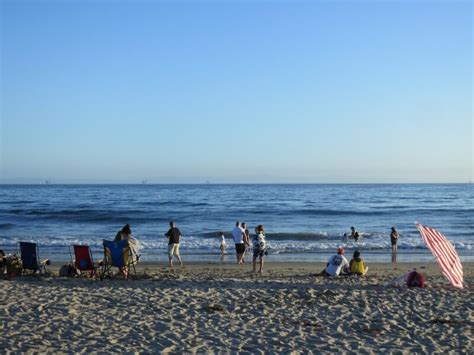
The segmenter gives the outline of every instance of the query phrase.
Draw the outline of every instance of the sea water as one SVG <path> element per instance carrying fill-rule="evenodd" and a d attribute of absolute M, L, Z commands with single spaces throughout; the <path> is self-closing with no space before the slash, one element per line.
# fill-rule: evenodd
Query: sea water
<path fill-rule="evenodd" d="M 41 256 L 59 260 L 69 260 L 69 246 L 73 244 L 86 244 L 91 246 L 97 259 L 102 255 L 102 239 L 112 239 L 125 223 L 131 223 L 133 234 L 142 244 L 142 259 L 152 261 L 166 261 L 167 241 L 163 235 L 169 227 L 168 222 L 173 219 L 182 233 L 181 252 L 185 260 L 219 261 L 220 257 L 218 231 L 224 232 L 229 246 L 227 261 L 234 261 L 234 248 L 230 233 L 236 221 L 246 222 L 251 232 L 257 224 L 264 224 L 269 248 L 268 261 L 324 261 L 342 244 L 349 252 L 357 248 L 367 260 L 390 261 L 390 227 L 395 226 L 400 233 L 398 261 L 432 260 L 431 253 L 426 248 L 415 226 L 415 221 L 438 229 L 452 242 L 464 261 L 474 261 L 474 190 L 472 184 L 253 184 L 153 185 L 0 185 L 0 249 L 14 253 L 18 241 L 30 241 L 38 243 Z M 350 233 L 350 226 L 355 226 L 361 236 L 358 242 L 343 239 L 344 233 Z"/>

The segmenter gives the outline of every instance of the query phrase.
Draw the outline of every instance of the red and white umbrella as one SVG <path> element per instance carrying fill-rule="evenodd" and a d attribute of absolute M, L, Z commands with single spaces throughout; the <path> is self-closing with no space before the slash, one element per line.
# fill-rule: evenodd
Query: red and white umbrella
<path fill-rule="evenodd" d="M 416 226 L 426 244 L 436 258 L 441 268 L 443 274 L 453 286 L 463 288 L 463 271 L 460 259 L 454 247 L 447 238 L 435 229 L 416 223 Z"/>

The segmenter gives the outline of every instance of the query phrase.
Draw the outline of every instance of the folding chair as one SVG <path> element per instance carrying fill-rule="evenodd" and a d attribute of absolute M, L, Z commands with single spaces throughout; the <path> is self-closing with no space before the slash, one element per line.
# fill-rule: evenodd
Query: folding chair
<path fill-rule="evenodd" d="M 39 249 L 36 243 L 26 242 L 19 242 L 17 248 L 19 249 L 19 253 L 21 257 L 22 270 L 22 274 L 25 274 L 26 270 L 33 271 L 33 274 L 39 272 L 40 274 L 45 272 L 45 266 L 49 260 L 46 260 L 44 263 L 40 262 L 39 253 Z"/>
<path fill-rule="evenodd" d="M 128 240 L 111 241 L 103 240 L 104 254 L 104 258 L 101 275 L 101 280 L 105 277 L 112 277 L 112 267 L 118 267 L 122 272 L 126 271 L 124 276 L 128 279 L 132 268 L 136 279 L 136 271 L 135 266 L 138 262 L 138 256 L 134 254 L 129 244 Z"/>
<path fill-rule="evenodd" d="M 94 263 L 90 247 L 86 245 L 72 245 L 69 250 L 70 250 L 71 259 L 71 263 L 74 263 L 75 267 L 80 273 L 82 275 L 87 272 L 91 278 L 97 275 L 97 267 Z M 73 257 L 73 253 L 74 255 L 74 260 Z M 71 251 L 72 247 L 72 253 Z"/>

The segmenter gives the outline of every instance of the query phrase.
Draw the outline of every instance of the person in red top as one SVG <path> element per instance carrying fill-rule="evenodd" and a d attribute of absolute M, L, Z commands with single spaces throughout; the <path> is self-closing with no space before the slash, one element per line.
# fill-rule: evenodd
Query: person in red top
<path fill-rule="evenodd" d="M 166 234 L 165 235 L 169 240 L 168 246 L 169 266 L 171 269 L 173 266 L 173 261 L 172 263 L 173 256 L 175 256 L 179 262 L 182 267 L 183 265 L 179 252 L 179 248 L 181 235 L 180 229 L 176 228 L 176 225 L 174 221 L 170 221 L 170 228 Z"/>

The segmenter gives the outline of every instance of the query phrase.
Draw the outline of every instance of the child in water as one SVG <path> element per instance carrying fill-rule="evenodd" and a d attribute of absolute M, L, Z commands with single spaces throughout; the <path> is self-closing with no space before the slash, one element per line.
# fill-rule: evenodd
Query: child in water
<path fill-rule="evenodd" d="M 225 237 L 224 233 L 222 231 L 218 233 L 221 238 L 220 246 L 221 256 L 225 255 L 226 244 Z"/>

